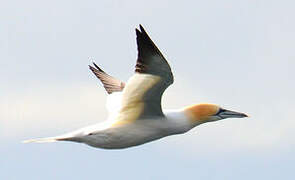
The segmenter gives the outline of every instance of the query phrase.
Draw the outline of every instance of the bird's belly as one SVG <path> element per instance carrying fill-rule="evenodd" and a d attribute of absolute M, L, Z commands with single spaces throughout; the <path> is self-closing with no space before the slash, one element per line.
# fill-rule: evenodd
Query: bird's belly
<path fill-rule="evenodd" d="M 167 136 L 164 132 L 159 130 L 159 129 L 147 126 L 141 126 L 135 125 L 137 126 L 130 126 L 111 129 L 109 129 L 87 137 L 84 142 L 89 145 L 95 147 L 109 149 L 118 149 L 130 147 L 146 143 Z"/>

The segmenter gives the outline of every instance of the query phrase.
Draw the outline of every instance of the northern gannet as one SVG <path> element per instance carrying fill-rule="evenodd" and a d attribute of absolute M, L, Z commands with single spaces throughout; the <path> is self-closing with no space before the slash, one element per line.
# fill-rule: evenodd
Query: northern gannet
<path fill-rule="evenodd" d="M 162 111 L 161 101 L 162 95 L 168 86 L 172 84 L 174 80 L 170 66 L 160 51 L 150 38 L 142 26 L 138 29 L 136 28 L 138 55 L 135 70 L 135 74 L 130 78 L 126 84 L 106 73 L 94 63 L 94 66 L 89 66 L 93 73 L 100 79 L 108 93 L 107 108 L 109 111 L 109 118 L 104 122 L 90 126 L 62 135 L 53 137 L 27 140 L 23 142 L 45 142 L 68 141 L 84 143 L 94 147 L 108 149 L 117 149 L 126 148 L 139 145 L 159 139 L 167 136 L 184 133 L 197 126 L 203 123 L 221 120 L 227 118 L 240 118 L 247 117 L 246 114 L 228 110 L 213 104 L 195 104 L 179 109 L 167 111 Z"/>

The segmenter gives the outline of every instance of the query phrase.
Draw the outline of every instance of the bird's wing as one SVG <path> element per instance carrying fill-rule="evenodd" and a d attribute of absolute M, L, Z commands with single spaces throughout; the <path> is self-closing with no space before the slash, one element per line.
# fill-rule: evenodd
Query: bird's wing
<path fill-rule="evenodd" d="M 93 62 L 94 67 L 90 65 L 89 66 L 90 69 L 95 75 L 102 83 L 104 87 L 108 94 L 111 94 L 115 92 L 119 92 L 123 90 L 125 86 L 125 83 L 111 76 L 105 72 Z"/>
<path fill-rule="evenodd" d="M 108 94 L 106 104 L 106 109 L 108 110 L 109 114 L 109 119 L 113 119 L 113 117 L 115 117 L 121 108 L 121 106 L 122 92 L 125 86 L 125 83 L 116 78 L 115 78 L 111 76 L 105 72 L 98 66 L 93 62 L 94 67 L 90 65 L 89 66 L 90 69 L 94 74 L 102 83 L 104 87 Z"/>
<path fill-rule="evenodd" d="M 173 75 L 171 71 L 170 67 L 168 63 L 162 54 L 153 42 L 143 28 L 140 24 L 140 30 L 136 29 L 138 52 L 135 74 L 129 79 L 123 91 L 122 102 L 121 108 L 116 120 L 123 120 L 134 121 L 140 119 L 153 119 L 160 118 L 164 116 L 161 106 L 161 97 L 165 90 L 169 85 L 173 83 Z"/>

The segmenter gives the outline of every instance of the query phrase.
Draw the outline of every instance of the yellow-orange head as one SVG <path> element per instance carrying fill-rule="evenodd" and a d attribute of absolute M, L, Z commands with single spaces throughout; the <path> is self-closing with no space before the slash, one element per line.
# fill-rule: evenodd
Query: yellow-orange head
<path fill-rule="evenodd" d="M 214 104 L 209 104 L 206 103 L 202 104 L 197 104 L 185 107 L 184 110 L 185 114 L 189 117 L 190 121 L 194 124 L 199 124 L 207 122 L 215 121 L 227 118 L 239 118 L 248 117 L 246 114 L 228 110 L 224 109 L 219 106 Z"/>

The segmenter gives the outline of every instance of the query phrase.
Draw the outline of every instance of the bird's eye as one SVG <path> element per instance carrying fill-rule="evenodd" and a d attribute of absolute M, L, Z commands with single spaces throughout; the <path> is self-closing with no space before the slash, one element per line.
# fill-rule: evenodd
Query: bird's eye
<path fill-rule="evenodd" d="M 222 108 L 221 107 L 217 113 L 216 112 L 217 115 L 221 113 L 226 111 L 226 110 Z"/>

